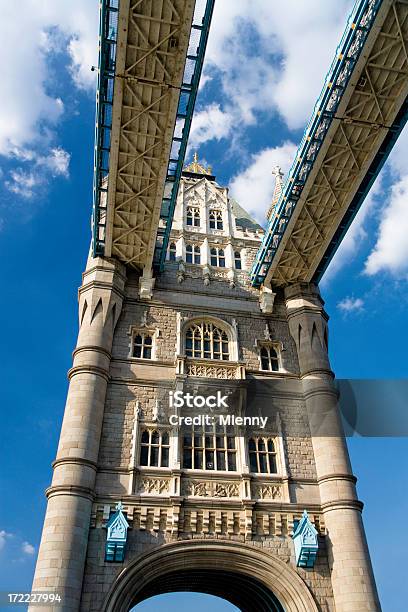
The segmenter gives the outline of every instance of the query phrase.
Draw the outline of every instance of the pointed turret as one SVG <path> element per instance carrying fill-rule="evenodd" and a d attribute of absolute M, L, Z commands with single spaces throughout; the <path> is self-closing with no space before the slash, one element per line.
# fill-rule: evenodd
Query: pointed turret
<path fill-rule="evenodd" d="M 275 185 L 273 194 L 271 204 L 267 212 L 267 219 L 270 220 L 272 216 L 273 212 L 281 194 L 283 186 L 283 172 L 279 166 L 275 166 L 272 171 L 272 173 L 275 177 Z"/>

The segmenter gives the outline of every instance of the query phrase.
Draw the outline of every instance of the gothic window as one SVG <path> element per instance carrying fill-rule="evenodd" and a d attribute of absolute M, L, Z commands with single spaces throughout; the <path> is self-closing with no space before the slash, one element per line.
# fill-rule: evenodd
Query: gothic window
<path fill-rule="evenodd" d="M 277 467 L 275 445 L 273 439 L 260 437 L 258 438 L 250 438 L 248 442 L 249 457 L 250 471 L 257 473 L 277 473 Z"/>
<path fill-rule="evenodd" d="M 153 338 L 151 334 L 144 332 L 137 332 L 133 338 L 133 343 L 132 356 L 137 358 L 148 359 L 152 359 Z"/>
<path fill-rule="evenodd" d="M 192 323 L 187 329 L 185 335 L 185 355 L 188 357 L 209 359 L 222 360 L 229 360 L 229 339 L 227 333 L 210 322 L 203 321 Z"/>
<path fill-rule="evenodd" d="M 165 467 L 169 467 L 169 454 L 170 446 L 169 433 L 166 431 L 161 432 L 157 430 L 146 430 L 146 429 L 141 432 L 140 450 L 140 466 Z"/>
<path fill-rule="evenodd" d="M 200 250 L 200 246 L 196 245 L 188 244 L 186 246 L 186 262 L 189 263 L 196 264 L 200 264 L 201 260 Z"/>
<path fill-rule="evenodd" d="M 169 260 L 172 261 L 176 261 L 176 245 L 173 241 L 169 246 Z"/>
<path fill-rule="evenodd" d="M 210 249 L 210 255 L 211 265 L 215 267 L 225 267 L 225 257 L 224 250 L 220 248 L 216 247 L 214 247 Z"/>
<path fill-rule="evenodd" d="M 187 207 L 187 216 L 186 214 L 187 222 L 187 226 L 192 226 L 196 227 L 200 226 L 200 212 L 199 208 L 193 207 Z"/>
<path fill-rule="evenodd" d="M 209 218 L 210 228 L 213 229 L 222 230 L 223 228 L 222 210 L 210 210 L 209 214 Z"/>
<path fill-rule="evenodd" d="M 235 251 L 234 253 L 234 257 L 235 269 L 240 270 L 242 269 L 242 262 L 241 255 L 240 251 Z"/>
<path fill-rule="evenodd" d="M 235 435 L 231 428 L 225 427 L 218 425 L 209 425 L 204 428 L 195 426 L 184 431 L 183 440 L 183 468 L 187 469 L 206 470 L 233 471 L 237 471 L 237 448 Z"/>
<path fill-rule="evenodd" d="M 270 371 L 279 371 L 279 359 L 277 351 L 273 346 L 262 346 L 260 352 L 261 370 Z"/>

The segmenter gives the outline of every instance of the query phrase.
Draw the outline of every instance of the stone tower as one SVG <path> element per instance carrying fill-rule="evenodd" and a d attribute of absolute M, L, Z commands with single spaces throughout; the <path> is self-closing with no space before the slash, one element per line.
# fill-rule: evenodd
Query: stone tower
<path fill-rule="evenodd" d="M 316 285 L 292 285 L 281 291 L 253 289 L 247 276 L 264 231 L 216 181 L 211 170 L 195 160 L 183 173 L 164 271 L 158 275 L 151 293 L 145 291 L 139 273 L 114 260 L 89 257 L 79 294 L 79 335 L 71 370 L 69 390 L 47 509 L 33 588 L 55 591 L 62 597 L 56 610 L 128 612 L 134 604 L 150 596 L 167 591 L 197 590 L 225 597 L 245 612 L 280 611 L 324 611 L 351 612 L 380 610 L 352 472 L 336 408 L 337 399 L 327 352 L 327 317 Z"/>

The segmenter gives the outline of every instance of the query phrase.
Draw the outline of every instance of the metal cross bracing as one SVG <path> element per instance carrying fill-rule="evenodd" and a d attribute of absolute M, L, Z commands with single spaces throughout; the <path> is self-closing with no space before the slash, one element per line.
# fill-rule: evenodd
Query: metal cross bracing
<path fill-rule="evenodd" d="M 307 128 L 271 219 L 251 272 L 253 285 L 258 286 L 265 282 L 278 287 L 295 282 L 319 281 L 329 262 L 376 177 L 408 117 L 408 0 L 359 0 L 355 6 Z"/>
<path fill-rule="evenodd" d="M 214 0 L 119 0 L 103 0 L 101 8 L 101 34 L 97 114 L 93 227 L 94 254 L 116 257 L 125 263 L 141 270 L 151 268 L 155 257 L 156 268 L 163 261 L 169 235 L 178 184 L 180 178 L 209 29 Z"/>

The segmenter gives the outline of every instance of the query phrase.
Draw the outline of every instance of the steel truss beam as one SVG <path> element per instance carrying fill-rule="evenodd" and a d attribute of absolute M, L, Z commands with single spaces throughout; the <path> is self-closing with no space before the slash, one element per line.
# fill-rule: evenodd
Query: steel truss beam
<path fill-rule="evenodd" d="M 107 71 L 105 47 L 111 39 L 109 70 L 109 114 L 104 135 L 101 126 L 101 108 L 105 103 L 106 93 L 98 86 L 99 97 L 96 150 L 94 197 L 94 253 L 115 257 L 138 269 L 151 268 L 154 256 L 159 267 L 167 244 L 177 191 L 205 49 L 214 0 L 196 3 L 192 0 L 119 0 L 103 0 L 101 14 L 100 83 Z M 110 13 L 115 14 L 115 27 L 112 29 Z M 105 141 L 103 165 L 101 153 L 103 141 Z"/>
<path fill-rule="evenodd" d="M 395 0 L 361 0 L 355 7 L 320 96 L 279 199 L 252 271 L 252 282 L 256 285 L 267 282 L 280 286 L 299 281 L 319 280 L 397 138 L 407 118 L 408 72 L 408 6 L 406 2 Z"/>

